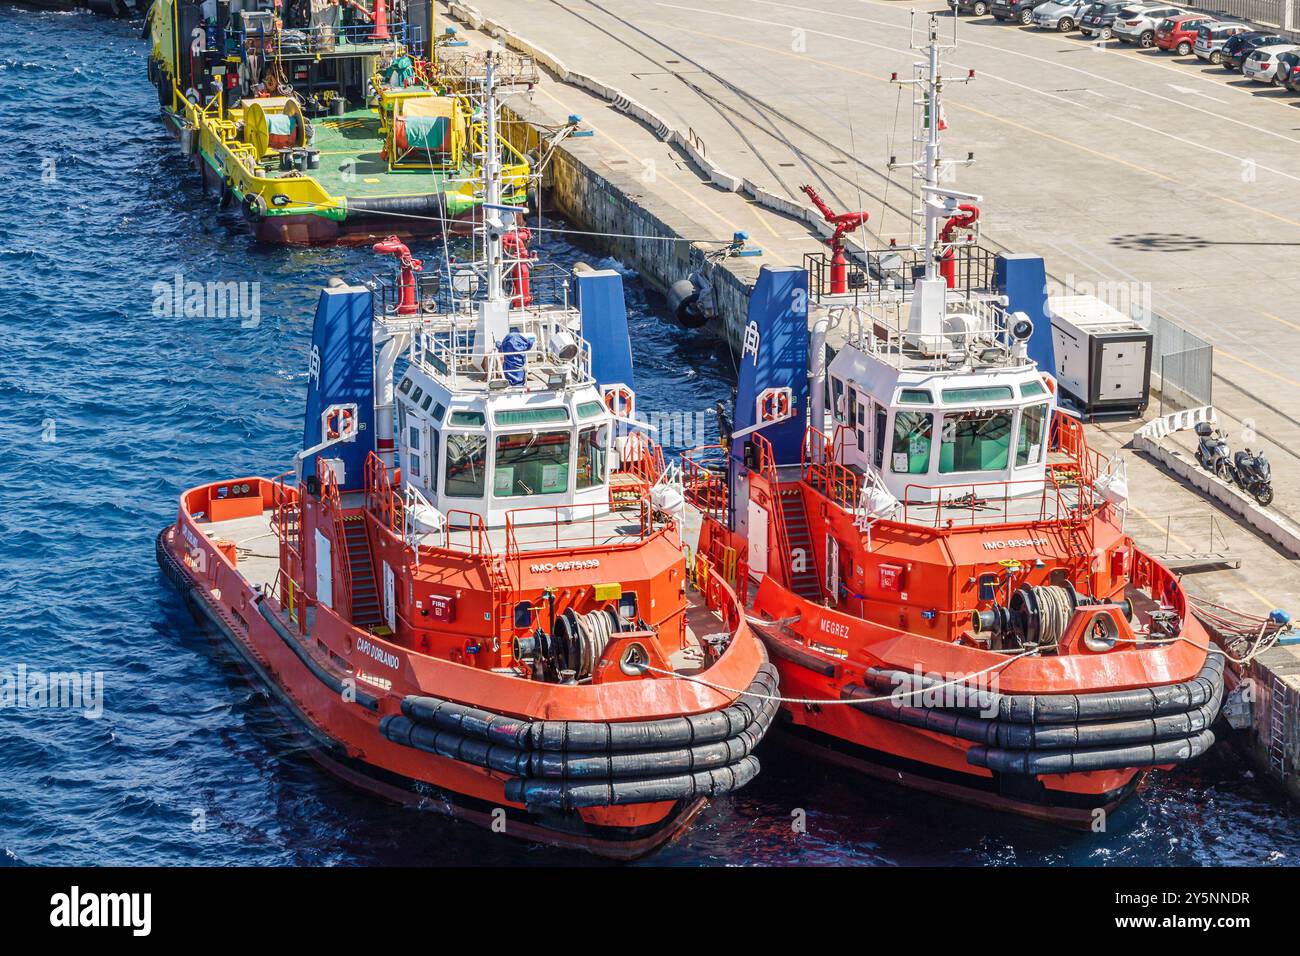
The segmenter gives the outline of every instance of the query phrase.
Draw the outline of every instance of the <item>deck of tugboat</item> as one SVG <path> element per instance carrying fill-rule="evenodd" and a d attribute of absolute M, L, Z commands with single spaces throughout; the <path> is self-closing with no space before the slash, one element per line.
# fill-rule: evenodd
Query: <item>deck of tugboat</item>
<path fill-rule="evenodd" d="M 279 573 L 278 545 L 273 527 L 274 510 L 265 510 L 261 514 L 219 521 L 198 520 L 200 528 L 215 541 L 230 541 L 236 545 L 238 571 L 251 585 L 268 594 L 272 592 Z M 669 663 L 676 674 L 691 675 L 706 670 L 710 660 L 703 648 L 714 640 L 729 636 L 730 631 L 717 613 L 706 606 L 698 594 L 687 592 L 690 598 L 686 611 L 686 630 L 684 646 L 669 654 Z M 628 511 L 610 513 L 587 525 L 587 543 L 606 548 L 634 544 L 642 540 L 641 526 Z M 573 538 L 574 527 L 584 525 L 582 521 L 556 526 L 523 526 L 513 529 L 513 546 L 520 552 L 543 552 L 551 549 L 557 532 L 567 547 Z M 470 534 L 462 529 L 453 529 L 442 546 L 469 550 L 472 546 Z M 506 554 L 506 529 L 494 529 L 491 546 Z"/>
<path fill-rule="evenodd" d="M 1070 470 L 1075 462 L 1067 455 L 1052 451 L 1047 463 L 1060 474 L 1056 481 L 1047 480 L 1040 490 L 1030 490 L 1017 494 L 1007 494 L 1012 485 L 1025 486 L 1025 482 L 977 482 L 944 486 L 937 501 L 921 500 L 920 486 L 916 486 L 917 496 L 900 501 L 893 513 L 884 519 L 911 526 L 943 529 L 963 527 L 1008 525 L 1060 521 L 1068 516 L 1091 513 L 1101 506 L 1105 500 L 1093 489 L 1084 489 Z M 804 474 L 793 465 L 780 469 L 782 483 L 803 480 L 817 492 L 848 512 L 853 512 L 859 503 L 837 499 L 838 486 L 829 491 L 815 473 Z M 862 470 L 855 465 L 846 469 L 863 478 Z"/>
<path fill-rule="evenodd" d="M 468 167 L 446 171 L 423 169 L 391 169 L 383 154 L 384 142 L 377 113 L 369 107 L 347 110 L 341 115 L 312 119 L 313 145 L 320 153 L 320 168 L 310 170 L 310 176 L 332 195 L 358 199 L 398 196 L 421 196 L 447 188 L 456 188 L 462 180 L 468 181 L 472 170 Z M 269 172 L 272 178 L 299 176 L 297 172 Z"/>

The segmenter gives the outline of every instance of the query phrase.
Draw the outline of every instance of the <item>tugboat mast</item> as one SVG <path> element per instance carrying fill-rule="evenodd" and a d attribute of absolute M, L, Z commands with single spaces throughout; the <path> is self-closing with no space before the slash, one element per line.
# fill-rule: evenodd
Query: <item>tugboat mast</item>
<path fill-rule="evenodd" d="M 486 154 L 483 159 L 483 168 L 485 183 L 484 210 L 484 221 L 487 243 L 488 276 L 487 297 L 490 302 L 497 302 L 504 298 L 503 265 L 503 230 L 502 221 L 499 147 L 497 121 L 496 68 L 494 52 L 489 50 L 486 56 L 485 87 Z"/>

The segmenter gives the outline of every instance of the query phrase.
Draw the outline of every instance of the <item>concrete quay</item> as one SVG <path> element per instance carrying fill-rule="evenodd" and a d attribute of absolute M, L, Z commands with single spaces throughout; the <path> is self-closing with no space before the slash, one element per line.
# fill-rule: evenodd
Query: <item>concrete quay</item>
<path fill-rule="evenodd" d="M 598 242 L 660 291 L 700 266 L 741 230 L 764 255 L 722 260 L 713 272 L 724 339 L 735 349 L 753 281 L 763 264 L 800 264 L 805 253 L 823 250 L 818 217 L 797 190 L 810 181 L 836 210 L 869 210 L 872 245 L 912 241 L 910 182 L 885 168 L 889 157 L 909 150 L 910 104 L 887 80 L 890 72 L 910 70 L 909 12 L 938 6 L 894 0 L 681 3 L 569 0 L 477 0 L 443 7 L 474 47 L 496 42 L 536 57 L 546 71 L 539 85 L 506 101 L 519 123 L 509 134 L 530 149 L 575 113 L 594 135 L 563 140 L 548 167 L 546 201 L 582 230 L 619 236 Z M 1286 160 L 1300 138 L 1286 122 L 1297 116 L 1281 99 L 1175 58 L 979 20 L 961 23 L 952 66 L 973 68 L 982 79 L 949 93 L 949 149 L 976 152 L 977 164 L 960 172 L 959 187 L 985 195 L 984 240 L 989 246 L 1044 253 L 1051 277 L 1084 291 L 1133 282 L 1150 289 L 1152 306 L 1215 345 L 1215 405 L 1230 432 L 1253 434 L 1275 463 L 1279 511 L 1300 510 L 1300 380 L 1276 360 L 1300 347 L 1300 322 L 1286 317 L 1300 287 L 1295 267 L 1300 238 L 1300 190 Z M 1154 555 L 1226 550 L 1241 567 L 1204 566 L 1187 578 L 1188 589 L 1209 600 L 1260 615 L 1278 606 L 1300 614 L 1300 562 L 1223 510 L 1214 498 L 1131 446 L 1134 421 L 1089 426 L 1091 444 L 1106 454 L 1124 449 L 1132 495 L 1128 531 Z M 1260 656 L 1250 672 L 1260 688 L 1252 731 L 1237 735 L 1263 771 L 1300 796 L 1300 648 L 1285 645 Z M 1287 751 L 1279 767 L 1269 751 L 1280 711 Z"/>

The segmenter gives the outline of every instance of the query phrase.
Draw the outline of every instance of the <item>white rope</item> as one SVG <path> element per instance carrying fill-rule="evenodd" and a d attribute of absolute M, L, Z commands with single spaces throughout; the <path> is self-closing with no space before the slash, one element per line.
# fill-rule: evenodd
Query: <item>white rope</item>
<path fill-rule="evenodd" d="M 824 706 L 833 705 L 857 705 L 880 702 L 898 702 L 902 698 L 910 698 L 923 693 L 932 693 L 950 686 L 963 684 L 972 679 L 1002 668 L 1025 656 L 1039 652 L 1038 647 L 1023 650 L 985 669 L 938 684 L 930 685 L 918 690 L 900 690 L 885 696 L 872 698 L 834 699 L 819 698 L 813 699 L 789 698 L 778 695 L 764 694 L 727 687 L 693 675 L 682 674 L 648 665 L 643 665 L 645 670 L 658 674 L 698 683 L 722 693 L 776 701 L 783 704 Z"/>

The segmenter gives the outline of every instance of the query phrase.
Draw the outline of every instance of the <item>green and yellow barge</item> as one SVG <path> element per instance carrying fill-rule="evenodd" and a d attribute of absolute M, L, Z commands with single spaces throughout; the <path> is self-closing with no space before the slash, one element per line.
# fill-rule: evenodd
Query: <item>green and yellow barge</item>
<path fill-rule="evenodd" d="M 223 207 L 238 203 L 258 239 L 283 244 L 361 243 L 392 235 L 414 238 L 470 232 L 484 200 L 474 184 L 480 180 L 485 135 L 472 86 L 439 82 L 434 66 L 431 4 L 421 25 L 386 22 L 382 0 L 373 9 L 361 4 L 307 0 L 262 12 L 239 0 L 156 0 L 146 24 L 151 45 L 149 75 L 158 90 L 161 117 Z M 524 206 L 531 172 L 527 158 L 503 140 L 501 157 L 506 204 Z"/>

